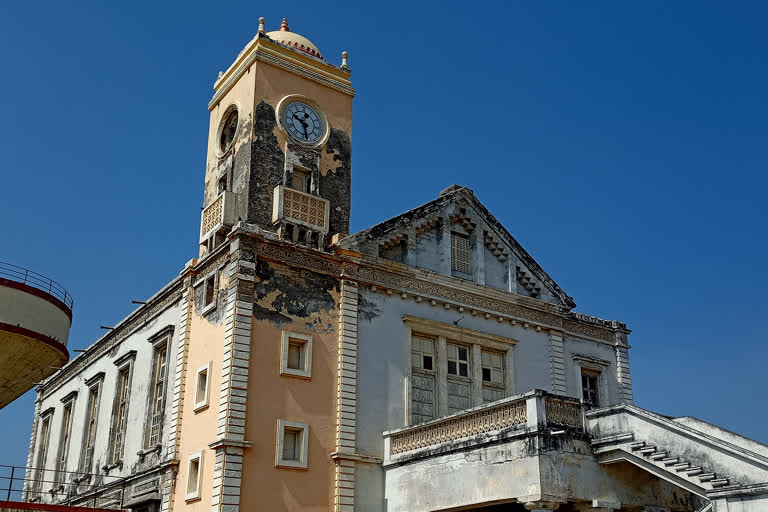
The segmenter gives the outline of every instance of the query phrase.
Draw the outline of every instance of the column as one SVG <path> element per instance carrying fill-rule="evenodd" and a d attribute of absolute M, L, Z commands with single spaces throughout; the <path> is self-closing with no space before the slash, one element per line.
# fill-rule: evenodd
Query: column
<path fill-rule="evenodd" d="M 478 344 L 473 344 L 471 349 L 472 353 L 471 358 L 471 365 L 472 387 L 471 389 L 472 397 L 471 407 L 475 407 L 483 404 L 483 392 L 482 369 L 482 347 Z"/>
<path fill-rule="evenodd" d="M 448 397 L 447 374 L 447 344 L 445 336 L 439 336 L 436 345 L 436 377 L 435 388 L 436 418 L 447 415 L 448 413 Z"/>

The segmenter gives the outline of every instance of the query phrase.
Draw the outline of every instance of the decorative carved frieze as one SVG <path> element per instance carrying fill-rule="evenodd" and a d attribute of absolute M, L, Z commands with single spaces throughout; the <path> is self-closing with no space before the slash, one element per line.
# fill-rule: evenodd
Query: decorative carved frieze
<path fill-rule="evenodd" d="M 511 427 L 526 425 L 527 419 L 527 411 L 526 398 L 516 401 L 504 403 L 465 414 L 431 422 L 423 426 L 413 428 L 393 435 L 391 439 L 391 451 L 392 455 L 422 448 Z"/>
<path fill-rule="evenodd" d="M 578 428 L 583 429 L 583 421 L 581 404 L 551 397 L 547 397 L 545 401 L 547 423 Z"/>

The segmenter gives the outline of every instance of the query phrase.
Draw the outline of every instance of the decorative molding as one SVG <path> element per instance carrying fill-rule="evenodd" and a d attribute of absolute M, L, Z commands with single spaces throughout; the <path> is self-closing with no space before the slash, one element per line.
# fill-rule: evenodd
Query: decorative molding
<path fill-rule="evenodd" d="M 338 460 L 345 460 L 369 464 L 380 464 L 384 461 L 380 458 L 373 456 L 364 455 L 355 453 L 356 454 L 349 454 L 337 452 L 332 452 L 330 455 L 331 459 L 335 461 Z"/>
<path fill-rule="evenodd" d="M 450 341 L 461 341 L 475 343 L 503 350 L 506 350 L 519 342 L 514 339 L 480 331 L 459 327 L 452 324 L 447 324 L 427 319 L 416 317 L 409 315 L 403 315 L 402 319 L 407 323 L 414 333 L 427 334 L 438 336 L 444 336 Z"/>
<path fill-rule="evenodd" d="M 161 341 L 165 341 L 164 338 L 169 338 L 172 336 L 175 326 L 171 324 L 164 327 L 154 334 L 149 337 L 147 341 L 151 344 L 154 344 Z"/>
<path fill-rule="evenodd" d="M 494 235 L 489 231 L 484 231 L 484 242 L 487 249 L 497 258 L 499 262 L 504 263 L 509 256 L 504 244 L 496 239 Z"/>
<path fill-rule="evenodd" d="M 339 306 L 338 337 L 337 385 L 336 422 L 336 448 L 334 453 L 352 456 L 356 453 L 357 369 L 358 334 L 358 286 L 354 281 L 343 279 L 341 283 L 341 294 Z M 355 461 L 348 457 L 344 458 L 336 457 L 335 473 L 334 510 L 338 512 L 354 507 L 355 499 Z"/>
<path fill-rule="evenodd" d="M 549 336 L 550 366 L 552 393 L 563 395 L 567 393 L 567 387 L 564 352 L 564 346 L 562 333 L 555 331 L 550 331 Z"/>
<path fill-rule="evenodd" d="M 516 265 L 516 279 L 533 297 L 537 297 L 541 291 L 541 287 L 536 280 L 525 268 L 520 265 Z"/>
<path fill-rule="evenodd" d="M 88 387 L 90 388 L 104 380 L 105 374 L 106 373 L 102 371 L 97 373 L 91 377 L 86 379 L 85 378 L 84 384 Z"/>
<path fill-rule="evenodd" d="M 77 390 L 73 390 L 62 398 L 61 399 L 61 403 L 65 404 L 73 400 L 77 397 L 78 392 Z"/>
<path fill-rule="evenodd" d="M 135 360 L 137 354 L 137 350 L 131 350 L 113 361 L 114 365 L 119 367 L 124 365 Z"/>

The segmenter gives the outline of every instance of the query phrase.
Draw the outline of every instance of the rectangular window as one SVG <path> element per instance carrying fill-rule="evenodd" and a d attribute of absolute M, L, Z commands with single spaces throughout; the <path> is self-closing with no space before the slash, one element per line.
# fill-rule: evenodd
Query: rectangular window
<path fill-rule="evenodd" d="M 196 376 L 196 381 L 194 401 L 194 410 L 197 411 L 202 409 L 208 406 L 209 383 L 210 367 L 210 362 L 205 365 L 197 369 Z"/>
<path fill-rule="evenodd" d="M 486 403 L 498 400 L 504 397 L 504 355 L 499 352 L 483 349 L 481 353 L 481 360 L 483 387 L 483 402 Z"/>
<path fill-rule="evenodd" d="M 281 375 L 287 375 L 307 378 L 311 378 L 312 344 L 312 335 L 283 331 L 282 338 Z"/>
<path fill-rule="evenodd" d="M 472 407 L 471 391 L 472 383 L 470 376 L 470 347 L 449 342 L 446 345 L 447 367 L 447 393 L 448 413 L 458 412 Z"/>
<path fill-rule="evenodd" d="M 204 298 L 204 313 L 209 307 L 213 307 L 215 303 L 217 293 L 216 286 L 216 277 L 215 273 L 205 279 L 204 290 L 205 297 Z"/>
<path fill-rule="evenodd" d="M 98 410 L 100 385 L 97 384 L 89 389 L 89 393 L 87 405 L 85 426 L 83 448 L 83 452 L 81 456 L 80 472 L 84 473 L 91 473 L 95 444 L 97 423 L 98 421 Z"/>
<path fill-rule="evenodd" d="M 203 467 L 203 452 L 199 451 L 189 455 L 188 460 L 187 475 L 185 491 L 185 501 L 200 499 L 200 484 Z"/>
<path fill-rule="evenodd" d="M 167 374 L 167 365 L 168 345 L 166 340 L 160 344 L 155 346 L 153 357 L 153 384 L 151 390 L 150 417 L 149 434 L 146 438 L 147 440 L 145 448 L 151 448 L 160 444 L 162 432 L 162 428 L 165 400 L 165 394 Z"/>
<path fill-rule="evenodd" d="M 40 497 L 43 481 L 46 480 L 45 467 L 47 459 L 47 455 L 50 432 L 50 427 L 51 415 L 48 415 L 43 418 L 39 433 L 39 441 L 36 465 L 36 475 L 33 485 L 34 497 Z"/>
<path fill-rule="evenodd" d="M 64 405 L 61 428 L 60 441 L 56 466 L 56 470 L 54 476 L 54 487 L 66 482 L 66 465 L 71 434 L 72 418 L 72 413 L 74 400 L 71 400 Z"/>
<path fill-rule="evenodd" d="M 307 469 L 308 429 L 308 424 L 304 423 L 286 420 L 278 420 L 278 433 L 276 457 L 276 466 L 303 469 Z"/>
<path fill-rule="evenodd" d="M 447 343 L 447 363 L 448 367 L 447 371 L 449 375 L 464 377 L 469 377 L 469 349 L 468 347 L 451 343 Z"/>
<path fill-rule="evenodd" d="M 292 174 L 292 179 L 290 188 L 305 193 L 309 193 L 310 189 L 310 174 L 309 172 L 294 168 Z"/>
<path fill-rule="evenodd" d="M 412 340 L 412 362 L 413 368 L 430 372 L 434 371 L 434 362 L 435 358 L 434 347 L 434 341 L 431 339 L 414 337 Z"/>
<path fill-rule="evenodd" d="M 110 448 L 109 464 L 115 464 L 121 460 L 125 434 L 127 423 L 128 403 L 129 395 L 130 365 L 126 365 L 118 372 L 118 380 L 114 404 L 113 425 Z"/>
<path fill-rule="evenodd" d="M 582 385 L 583 399 L 586 404 L 592 407 L 599 407 L 599 375 L 598 373 L 582 370 Z"/>
<path fill-rule="evenodd" d="M 470 241 L 468 236 L 453 232 L 451 234 L 451 262 L 452 270 L 455 271 L 467 274 L 471 274 L 470 257 Z"/>

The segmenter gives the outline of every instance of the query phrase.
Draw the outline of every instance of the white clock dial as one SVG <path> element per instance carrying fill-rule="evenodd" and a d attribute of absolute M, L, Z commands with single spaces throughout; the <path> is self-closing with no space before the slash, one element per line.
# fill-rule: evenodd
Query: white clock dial
<path fill-rule="evenodd" d="M 325 121 L 321 114 L 311 106 L 301 101 L 294 101 L 287 105 L 283 112 L 283 125 L 290 136 L 297 141 L 306 144 L 314 144 L 321 140 L 325 133 Z"/>

